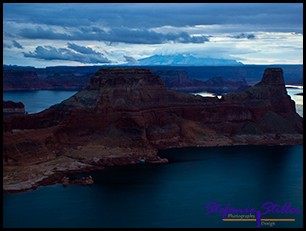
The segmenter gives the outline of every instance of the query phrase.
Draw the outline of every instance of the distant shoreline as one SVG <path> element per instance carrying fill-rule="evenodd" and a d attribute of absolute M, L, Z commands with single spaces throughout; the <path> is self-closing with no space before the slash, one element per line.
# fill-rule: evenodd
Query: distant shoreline
<path fill-rule="evenodd" d="M 3 89 L 3 92 L 19 92 L 36 91 L 79 91 L 83 89 L 83 88 L 70 89 L 64 88 L 60 89 L 58 88 L 56 89 L 18 89 L 20 90 L 16 89 L 6 90 Z M 299 89 L 303 90 L 303 85 L 285 85 L 286 88 L 293 89 Z M 208 92 L 206 93 L 211 93 L 215 94 L 212 92 Z M 196 93 L 198 93 L 197 91 Z"/>

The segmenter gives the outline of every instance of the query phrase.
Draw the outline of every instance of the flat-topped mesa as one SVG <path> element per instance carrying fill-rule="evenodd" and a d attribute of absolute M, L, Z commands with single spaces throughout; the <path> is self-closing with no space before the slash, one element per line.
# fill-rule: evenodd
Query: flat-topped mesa
<path fill-rule="evenodd" d="M 284 80 L 283 74 L 283 70 L 280 68 L 266 68 L 264 72 L 263 76 L 260 82 L 249 88 L 245 91 L 240 94 L 235 93 L 231 93 L 224 95 L 224 99 L 237 101 L 254 99 L 259 100 L 279 101 L 283 98 L 289 99 L 290 101 L 290 98 L 287 93 Z"/>
<path fill-rule="evenodd" d="M 119 109 L 133 109 L 141 107 L 150 107 L 154 105 L 178 103 L 188 100 L 193 97 L 187 95 L 182 97 L 178 100 L 175 93 L 172 93 L 167 90 L 164 83 L 158 75 L 152 73 L 149 69 L 139 68 L 102 68 L 91 78 L 90 85 L 70 98 L 64 101 L 63 104 L 66 108 L 94 108 L 98 110 Z"/>
<path fill-rule="evenodd" d="M 266 68 L 261 81 L 255 85 L 249 88 L 245 91 L 239 94 L 235 93 L 231 93 L 224 96 L 224 100 L 231 103 L 235 102 L 236 103 L 244 104 L 251 108 L 254 112 L 255 117 L 259 118 L 268 111 L 272 111 L 281 115 L 286 116 L 296 114 L 295 103 L 290 97 L 287 93 L 284 80 L 283 74 L 283 70 L 280 68 Z"/>
<path fill-rule="evenodd" d="M 261 82 L 260 82 L 254 86 L 255 91 L 256 90 L 260 89 L 260 91 L 265 91 L 270 93 L 264 97 L 266 98 L 270 98 L 273 102 L 282 100 L 282 98 L 285 98 L 290 100 L 290 96 L 288 96 L 285 85 L 285 83 L 283 75 L 283 70 L 280 68 L 266 68 L 263 76 Z"/>
<path fill-rule="evenodd" d="M 261 81 L 261 84 L 270 85 L 281 85 L 285 86 L 285 82 L 283 76 L 283 70 L 280 68 L 266 68 L 263 77 Z"/>
<path fill-rule="evenodd" d="M 90 84 L 90 88 L 97 89 L 95 88 L 118 87 L 132 87 L 157 86 L 165 89 L 164 84 L 158 75 L 153 74 L 149 69 L 139 68 L 101 68 L 91 79 Z"/>
<path fill-rule="evenodd" d="M 260 83 L 255 86 L 254 89 L 260 88 L 262 90 L 260 91 L 265 91 L 269 93 L 266 97 L 270 102 L 271 108 L 272 106 L 272 111 L 279 113 L 283 115 L 287 115 L 296 112 L 295 107 L 295 103 L 287 93 L 287 92 L 283 75 L 283 70 L 280 68 L 266 68 L 263 77 Z"/>

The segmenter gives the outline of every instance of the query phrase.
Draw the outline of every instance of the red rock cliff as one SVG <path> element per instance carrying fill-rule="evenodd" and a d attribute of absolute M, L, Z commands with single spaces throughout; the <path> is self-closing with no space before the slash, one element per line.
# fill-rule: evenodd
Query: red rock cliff
<path fill-rule="evenodd" d="M 157 145 L 156 137 L 170 137 L 181 141 L 187 138 L 195 139 L 188 132 L 184 133 L 183 127 L 190 123 L 195 123 L 198 130 L 209 130 L 214 133 L 225 135 L 249 134 L 248 127 L 253 127 L 256 134 L 273 133 L 302 133 L 302 120 L 295 111 L 295 104 L 287 94 L 284 83 L 282 70 L 275 68 L 266 70 L 261 82 L 243 92 L 224 95 L 221 99 L 203 97 L 177 93 L 168 91 L 158 76 L 153 74 L 148 69 L 134 68 L 108 68 L 99 70 L 92 78 L 89 86 L 68 99 L 39 114 L 29 115 L 5 121 L 5 128 L 9 130 L 13 128 L 25 129 L 42 128 L 58 126 L 56 130 L 56 136 L 62 137 L 65 133 L 69 138 L 69 142 L 73 142 L 74 136 L 78 137 L 78 133 L 98 134 L 107 132 L 111 127 L 117 130 L 121 134 L 128 137 L 128 145 L 140 145 L 129 141 L 134 136 L 137 141 L 145 145 L 149 144 L 161 148 Z M 275 121 L 283 122 L 275 125 Z M 161 138 L 167 143 L 167 138 Z"/>
<path fill-rule="evenodd" d="M 40 113 L 20 116 L 10 116 L 4 119 L 4 156 L 15 164 L 26 163 L 38 163 L 42 161 L 58 159 L 64 156 L 88 163 L 106 163 L 105 157 L 114 161 L 114 155 L 127 155 L 132 159 L 142 155 L 153 160 L 157 158 L 156 154 L 158 149 L 187 146 L 208 146 L 242 144 L 302 144 L 303 120 L 295 111 L 294 103 L 287 94 L 284 84 L 282 69 L 266 69 L 261 82 L 241 93 L 230 94 L 224 95 L 221 99 L 182 94 L 168 91 L 159 77 L 153 74 L 149 70 L 140 68 L 102 68 L 91 79 L 90 83 L 87 87 L 68 99 Z"/>

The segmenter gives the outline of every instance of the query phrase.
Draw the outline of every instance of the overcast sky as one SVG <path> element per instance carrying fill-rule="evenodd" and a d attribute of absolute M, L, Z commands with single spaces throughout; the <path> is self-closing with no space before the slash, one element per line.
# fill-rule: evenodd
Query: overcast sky
<path fill-rule="evenodd" d="M 3 13 L 3 54 L 4 64 L 41 67 L 59 65 L 86 65 L 119 64 L 155 55 L 190 54 L 196 57 L 205 57 L 235 59 L 246 64 L 303 64 L 303 3 L 214 3 L 90 3 L 24 3 L 5 3 Z"/>

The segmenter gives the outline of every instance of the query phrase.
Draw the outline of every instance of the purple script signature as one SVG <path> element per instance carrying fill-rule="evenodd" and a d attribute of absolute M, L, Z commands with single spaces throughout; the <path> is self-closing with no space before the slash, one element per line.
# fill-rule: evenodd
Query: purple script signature
<path fill-rule="evenodd" d="M 301 214 L 301 210 L 298 208 L 293 208 L 291 203 L 284 203 L 282 206 L 278 204 L 271 202 L 266 202 L 262 204 L 261 209 L 249 208 L 235 208 L 231 207 L 229 202 L 224 208 L 221 203 L 220 204 L 216 202 L 209 202 L 204 206 L 207 210 L 206 215 L 212 214 L 213 213 L 220 214 L 222 215 L 222 219 L 226 218 L 229 214 L 243 214 L 247 215 L 252 214 L 256 216 L 257 226 L 258 227 L 260 227 L 261 219 L 262 215 L 273 214 Z"/>

